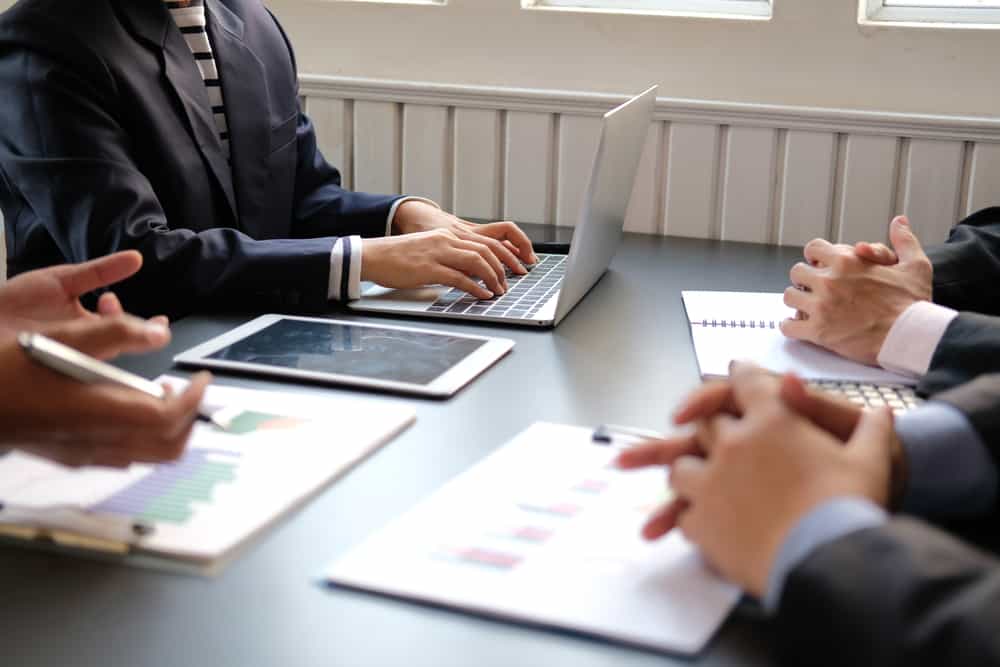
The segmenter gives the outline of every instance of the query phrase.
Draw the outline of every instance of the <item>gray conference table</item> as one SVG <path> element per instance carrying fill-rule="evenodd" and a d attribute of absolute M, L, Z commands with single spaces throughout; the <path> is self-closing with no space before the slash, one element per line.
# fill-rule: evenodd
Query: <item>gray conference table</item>
<path fill-rule="evenodd" d="M 11 547 L 0 547 L 0 666 L 72 665 L 76 667 L 233 665 L 470 666 L 546 665 L 556 667 L 771 664 L 767 629 L 754 605 L 743 604 L 699 658 L 671 657 L 568 634 L 526 627 L 319 585 L 318 577 L 324 566 L 537 419 L 587 425 L 608 422 L 662 429 L 672 408 L 699 380 L 679 294 L 681 289 L 782 290 L 799 251 L 754 245 L 628 235 L 609 272 L 556 330 L 529 330 L 439 322 L 426 326 L 515 338 L 514 351 L 448 402 L 357 393 L 376 401 L 408 401 L 417 407 L 418 421 L 407 431 L 256 542 L 218 576 L 208 579 L 132 568 Z M 176 324 L 170 349 L 123 365 L 151 377 L 170 369 L 172 355 L 250 318 L 248 316 L 192 316 Z M 220 375 L 217 382 L 315 393 L 344 391 Z"/>

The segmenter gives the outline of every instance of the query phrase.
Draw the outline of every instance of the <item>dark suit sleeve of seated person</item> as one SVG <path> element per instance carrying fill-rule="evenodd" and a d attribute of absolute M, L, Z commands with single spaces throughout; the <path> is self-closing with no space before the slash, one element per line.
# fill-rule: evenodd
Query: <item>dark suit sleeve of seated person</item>
<path fill-rule="evenodd" d="M 775 620 L 775 636 L 782 665 L 866 665 L 914 667 L 948 665 L 956 667 L 1000 664 L 1000 562 L 934 527 L 916 520 L 896 518 L 880 526 L 859 530 L 819 547 L 789 574 Z"/>
<path fill-rule="evenodd" d="M 895 518 L 887 523 L 850 533 L 817 548 L 789 573 L 778 605 L 776 638 L 785 664 L 836 665 L 1000 665 L 1000 561 L 980 547 L 995 555 L 1000 541 L 1000 508 L 994 503 L 976 521 L 961 525 L 967 543 L 925 522 Z M 996 465 L 1000 458 L 1000 374 L 990 374 L 937 396 L 934 400 L 949 404 L 967 418 L 986 448 L 989 459 Z"/>
<path fill-rule="evenodd" d="M 990 207 L 976 212 L 961 221 L 950 231 L 946 244 L 929 247 L 925 251 L 933 264 L 933 302 L 961 311 L 965 310 L 1000 316 L 1000 245 L 1000 207 Z"/>
<path fill-rule="evenodd" d="M 932 396 L 970 381 L 984 374 L 1000 372 L 1000 316 L 987 315 L 971 312 L 960 312 L 949 324 L 934 350 L 928 370 L 919 382 L 918 389 L 921 393 Z"/>
<path fill-rule="evenodd" d="M 0 109 L 0 159 L 4 180 L 2 193 L 12 274 L 55 263 L 80 261 L 121 249 L 136 248 L 145 256 L 141 273 L 115 288 L 128 310 L 144 315 L 165 313 L 176 317 L 197 309 L 223 307 L 316 310 L 326 307 L 334 236 L 383 236 L 394 197 L 349 192 L 340 187 L 338 173 L 320 155 L 311 122 L 300 112 L 293 59 L 277 23 L 258 1 L 238 0 L 212 1 L 209 26 L 226 106 L 232 162 L 225 158 L 205 86 L 191 51 L 162 3 L 95 0 L 85 12 L 55 0 L 26 0 L 0 18 L 0 80 L 7 97 Z"/>

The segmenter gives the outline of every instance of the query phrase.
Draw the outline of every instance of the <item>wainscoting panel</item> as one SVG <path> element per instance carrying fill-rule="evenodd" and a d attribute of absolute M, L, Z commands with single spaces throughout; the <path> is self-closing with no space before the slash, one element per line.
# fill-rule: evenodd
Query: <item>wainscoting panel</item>
<path fill-rule="evenodd" d="M 899 210 L 907 215 L 915 232 L 926 244 L 937 244 L 945 241 L 949 230 L 962 215 L 959 207 L 964 159 L 964 142 L 913 139 L 909 145 L 906 167 L 904 198 Z"/>
<path fill-rule="evenodd" d="M 831 234 L 838 242 L 851 243 L 861 240 L 885 240 L 889 220 L 894 212 L 894 204 L 896 196 L 897 168 L 900 139 L 894 137 L 861 135 L 849 135 L 846 139 L 846 147 L 843 157 L 839 214 Z"/>
<path fill-rule="evenodd" d="M 506 114 L 505 183 L 502 214 L 504 218 L 533 223 L 554 223 L 553 208 L 553 198 L 555 162 L 554 150 L 556 127 L 553 114 L 532 112 L 510 112 Z M 463 211 L 455 211 L 461 216 Z"/>
<path fill-rule="evenodd" d="M 356 190 L 380 193 L 401 193 L 402 121 L 401 105 L 393 102 L 378 102 L 357 100 L 354 104 L 354 131 L 353 144 L 354 166 L 353 183 Z"/>
<path fill-rule="evenodd" d="M 1000 118 L 945 116 L 771 106 L 659 98 L 625 222 L 629 231 L 799 246 L 818 235 L 842 242 L 885 239 L 888 220 L 896 213 L 905 211 L 928 243 L 941 241 L 951 225 L 969 210 L 1000 202 Z M 458 215 L 563 225 L 575 225 L 598 137 L 601 115 L 625 98 L 615 95 L 387 81 L 304 75 L 300 87 L 326 156 L 343 171 L 346 186 L 378 192 L 403 192 L 431 197 Z"/>
<path fill-rule="evenodd" d="M 351 122 L 352 101 L 317 96 L 305 99 L 305 110 L 313 122 L 317 136 L 317 141 L 320 149 L 328 161 L 339 168 L 342 178 L 342 184 L 348 188 L 353 188 L 353 128 Z"/>
<path fill-rule="evenodd" d="M 438 106 L 406 104 L 403 109 L 402 192 L 429 198 L 448 209 L 454 208 L 451 197 L 452 159 L 452 136 L 449 117 L 451 110 Z"/>
<path fill-rule="evenodd" d="M 674 122 L 669 124 L 665 192 L 665 233 L 670 235 L 700 238 L 718 238 L 717 203 L 722 128 L 715 125 Z"/>
<path fill-rule="evenodd" d="M 963 216 L 988 206 L 995 205 L 1000 205 L 1000 144 L 980 142 L 972 145 L 969 172 L 969 179 L 968 194 L 963 212 Z"/>
<path fill-rule="evenodd" d="M 727 240 L 764 243 L 771 242 L 771 233 L 774 192 L 777 132 L 773 129 L 741 127 L 730 127 L 727 136 L 724 177 L 722 184 L 722 205 L 721 238 Z"/>
<path fill-rule="evenodd" d="M 469 217 L 485 219 L 494 219 L 501 216 L 502 168 L 501 158 L 502 152 L 501 112 L 493 110 L 456 108 L 454 119 L 454 159 L 453 198 L 455 210 Z"/>
<path fill-rule="evenodd" d="M 835 133 L 791 130 L 785 138 L 783 155 L 779 155 L 782 181 L 780 187 L 778 242 L 782 245 L 800 246 L 817 237 L 825 237 L 829 234 L 837 158 L 837 141 Z"/>

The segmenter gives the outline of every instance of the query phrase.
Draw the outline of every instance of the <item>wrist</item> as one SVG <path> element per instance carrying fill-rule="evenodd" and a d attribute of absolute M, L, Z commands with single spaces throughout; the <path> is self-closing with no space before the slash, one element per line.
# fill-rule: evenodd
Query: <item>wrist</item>
<path fill-rule="evenodd" d="M 396 211 L 391 224 L 391 234 L 398 235 L 413 233 L 423 231 L 426 227 L 422 222 L 429 213 L 439 210 L 426 202 L 418 200 L 408 200 L 400 204 Z"/>

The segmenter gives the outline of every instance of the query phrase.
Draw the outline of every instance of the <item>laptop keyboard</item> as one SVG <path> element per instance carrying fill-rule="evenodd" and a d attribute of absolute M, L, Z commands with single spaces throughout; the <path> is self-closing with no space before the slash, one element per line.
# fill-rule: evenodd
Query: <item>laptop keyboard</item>
<path fill-rule="evenodd" d="M 898 384 L 870 384 L 840 381 L 810 381 L 808 385 L 841 396 L 851 402 L 864 407 L 880 407 L 889 406 L 896 415 L 905 411 L 919 406 L 924 400 L 915 394 L 914 388 Z"/>
<path fill-rule="evenodd" d="M 444 312 L 448 313 L 522 319 L 534 317 L 540 309 L 559 290 L 564 274 L 567 255 L 552 255 L 538 254 L 539 261 L 525 275 L 521 276 L 508 272 L 507 281 L 509 288 L 505 295 L 488 300 L 480 300 L 457 288 L 452 288 L 426 309 L 427 312 Z"/>

